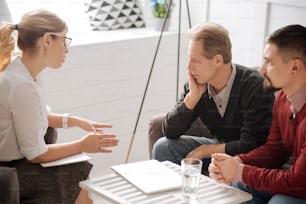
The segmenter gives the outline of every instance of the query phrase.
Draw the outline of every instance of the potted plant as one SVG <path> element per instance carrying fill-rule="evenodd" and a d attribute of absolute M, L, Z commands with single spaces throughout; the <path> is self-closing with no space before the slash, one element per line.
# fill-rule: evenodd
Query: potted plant
<path fill-rule="evenodd" d="M 155 29 L 157 30 L 161 30 L 165 20 L 168 17 L 164 30 L 168 30 L 169 24 L 169 20 L 171 9 L 170 4 L 170 0 L 150 0 L 150 4 L 152 13 L 155 20 Z M 168 13 L 169 11 L 169 15 Z"/>

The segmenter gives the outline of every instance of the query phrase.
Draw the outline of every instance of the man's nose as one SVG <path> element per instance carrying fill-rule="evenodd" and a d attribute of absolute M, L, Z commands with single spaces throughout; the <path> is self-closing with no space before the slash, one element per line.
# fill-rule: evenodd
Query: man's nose
<path fill-rule="evenodd" d="M 265 64 L 262 64 L 258 69 L 258 70 L 261 74 L 265 74 L 266 72 L 266 68 Z"/>
<path fill-rule="evenodd" d="M 187 69 L 190 70 L 192 69 L 192 64 L 190 60 L 189 60 L 187 65 Z"/>

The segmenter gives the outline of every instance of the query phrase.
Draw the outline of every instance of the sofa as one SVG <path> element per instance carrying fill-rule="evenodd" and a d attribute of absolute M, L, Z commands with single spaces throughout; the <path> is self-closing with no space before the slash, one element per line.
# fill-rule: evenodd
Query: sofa
<path fill-rule="evenodd" d="M 164 136 L 162 129 L 162 123 L 164 118 L 166 114 L 164 113 L 162 114 L 156 115 L 150 119 L 148 131 L 148 136 L 149 150 L 148 148 L 150 159 L 152 159 L 152 151 L 154 144 L 159 138 Z M 184 134 L 188 135 L 212 137 L 209 131 L 205 125 L 200 118 L 197 118 L 193 123 L 191 126 Z M 288 169 L 292 167 L 291 157 L 281 168 L 282 169 Z"/>
<path fill-rule="evenodd" d="M 152 151 L 154 144 L 160 137 L 164 136 L 162 129 L 162 122 L 166 114 L 164 113 L 162 114 L 160 114 L 156 115 L 150 119 L 148 131 L 148 136 L 149 150 L 148 148 L 150 159 L 152 158 Z M 200 118 L 198 118 L 192 123 L 191 127 L 183 134 L 197 136 L 201 136 L 212 137 L 209 131 L 205 125 Z"/>
<path fill-rule="evenodd" d="M 6 166 L 5 162 L 0 162 L 0 191 L 0 204 L 18 204 L 20 203 L 19 194 L 19 185 L 17 171 L 15 168 L 13 168 Z M 44 138 L 47 144 L 51 144 L 56 142 L 57 138 L 57 130 L 53 128 L 49 127 L 46 134 L 45 134 Z"/>

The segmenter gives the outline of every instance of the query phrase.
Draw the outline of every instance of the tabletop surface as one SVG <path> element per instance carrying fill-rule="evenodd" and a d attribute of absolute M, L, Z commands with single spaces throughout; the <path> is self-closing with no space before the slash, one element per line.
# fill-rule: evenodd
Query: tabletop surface
<path fill-rule="evenodd" d="M 193 201 L 186 200 L 182 195 L 181 190 L 170 191 L 154 194 L 145 194 L 118 174 L 114 173 L 111 173 L 104 176 L 93 178 L 80 182 L 80 187 L 89 190 L 87 191 L 113 203 L 130 204 L 156 204 L 154 203 L 163 204 L 203 204 L 207 203 L 222 204 L 236 204 L 253 199 L 251 195 L 240 190 L 224 184 L 219 183 L 206 176 L 202 175 L 201 174 L 197 200 Z M 180 174 L 180 166 L 166 160 L 163 164 L 174 171 Z"/>

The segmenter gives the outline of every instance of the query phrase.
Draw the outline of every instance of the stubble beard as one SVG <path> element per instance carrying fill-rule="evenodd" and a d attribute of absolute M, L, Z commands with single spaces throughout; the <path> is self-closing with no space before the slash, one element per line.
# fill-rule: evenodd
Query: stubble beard
<path fill-rule="evenodd" d="M 271 79 L 265 74 L 264 73 L 265 80 L 264 78 L 263 86 L 266 91 L 268 91 L 275 92 L 280 90 L 282 88 L 278 88 L 274 86 Z"/>

